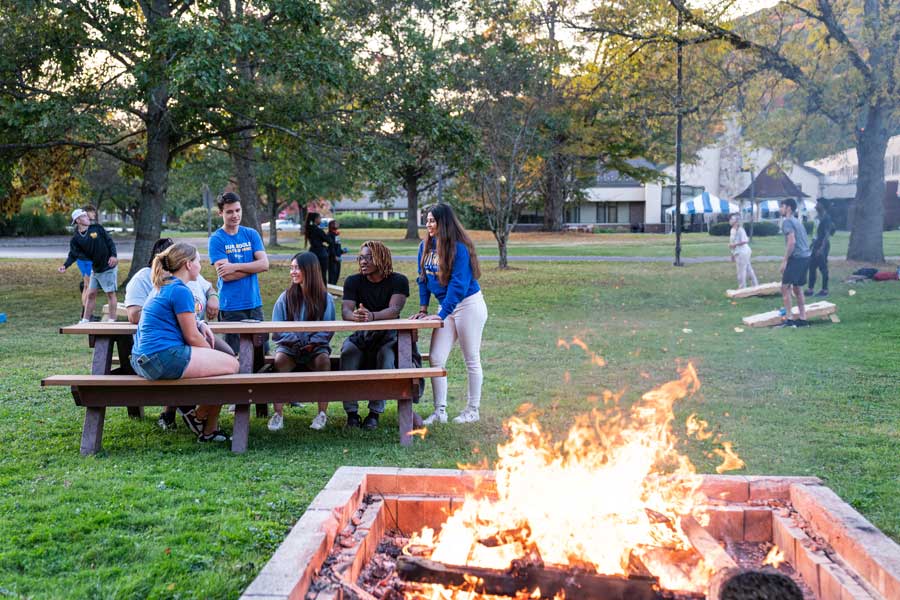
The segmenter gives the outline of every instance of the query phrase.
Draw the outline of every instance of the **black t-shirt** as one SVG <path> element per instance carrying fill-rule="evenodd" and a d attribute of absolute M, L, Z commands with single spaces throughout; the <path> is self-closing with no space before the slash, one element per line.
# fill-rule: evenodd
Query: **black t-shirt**
<path fill-rule="evenodd" d="M 346 278 L 343 290 L 343 301 L 353 301 L 357 309 L 361 303 L 368 311 L 377 312 L 388 308 L 391 296 L 395 294 L 400 294 L 409 297 L 409 284 L 406 276 L 396 272 L 377 283 L 373 283 L 361 274 L 355 274 Z"/>

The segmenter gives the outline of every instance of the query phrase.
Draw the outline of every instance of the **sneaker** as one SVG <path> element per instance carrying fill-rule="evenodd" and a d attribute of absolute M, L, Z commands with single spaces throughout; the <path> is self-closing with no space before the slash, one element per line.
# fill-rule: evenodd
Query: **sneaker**
<path fill-rule="evenodd" d="M 164 430 L 173 430 L 177 428 L 176 419 L 176 411 L 165 411 L 160 414 L 158 418 L 157 423 L 160 428 Z"/>
<path fill-rule="evenodd" d="M 313 420 L 310 426 L 311 429 L 316 430 L 323 430 L 327 422 L 327 416 L 325 412 L 319 412 L 317 416 Z"/>
<path fill-rule="evenodd" d="M 805 296 L 810 296 L 814 295 L 815 291 L 813 288 L 809 288 L 803 291 Z"/>
<path fill-rule="evenodd" d="M 271 431 L 278 431 L 283 429 L 283 415 L 276 413 L 269 419 L 267 427 Z"/>
<path fill-rule="evenodd" d="M 479 411 L 477 408 L 467 407 L 462 413 L 453 419 L 453 422 L 459 424 L 476 422 L 480 420 Z"/>
<path fill-rule="evenodd" d="M 441 407 L 436 409 L 431 415 L 423 420 L 423 425 L 429 426 L 435 423 L 447 423 L 448 418 L 445 408 Z"/>
<path fill-rule="evenodd" d="M 370 412 L 365 418 L 362 423 L 362 428 L 366 430 L 373 430 L 377 429 L 379 421 L 379 417 L 378 413 Z"/>
<path fill-rule="evenodd" d="M 348 412 L 347 415 L 347 420 L 345 426 L 347 428 L 356 428 L 362 426 L 362 421 L 359 416 L 358 412 Z"/>
<path fill-rule="evenodd" d="M 195 409 L 191 409 L 187 411 L 180 407 L 177 410 L 181 415 L 184 422 L 190 431 L 196 435 L 199 436 L 203 435 L 203 431 L 205 427 L 205 420 L 201 420 L 196 416 Z"/>
<path fill-rule="evenodd" d="M 103 319 L 103 322 L 112 323 L 118 322 L 117 321 L 117 319 L 116 319 L 106 318 L 108 319 Z"/>
<path fill-rule="evenodd" d="M 81 320 L 80 318 L 79 324 L 87 323 L 91 322 L 89 319 L 83 318 Z"/>
<path fill-rule="evenodd" d="M 202 443 L 211 442 L 217 442 L 219 443 L 231 441 L 231 437 L 221 430 L 217 430 L 209 434 L 202 434 L 198 435 L 198 442 Z"/>
<path fill-rule="evenodd" d="M 799 320 L 794 320 L 794 327 L 810 327 L 810 323 L 806 320 L 802 320 L 798 319 Z"/>
<path fill-rule="evenodd" d="M 785 319 L 779 324 L 774 326 L 774 328 L 781 328 L 794 327 L 795 325 L 795 321 L 791 319 Z"/>
<path fill-rule="evenodd" d="M 826 297 L 830 294 L 829 293 L 827 289 L 823 289 L 815 295 L 818 297 Z"/>

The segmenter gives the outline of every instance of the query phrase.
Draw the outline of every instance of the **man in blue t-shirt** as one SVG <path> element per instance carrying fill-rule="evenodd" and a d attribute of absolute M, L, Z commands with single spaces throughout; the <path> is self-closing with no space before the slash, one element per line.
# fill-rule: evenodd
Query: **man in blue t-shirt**
<path fill-rule="evenodd" d="M 235 193 L 227 192 L 218 198 L 217 205 L 224 222 L 222 226 L 209 239 L 208 252 L 210 261 L 215 267 L 219 277 L 218 286 L 220 297 L 219 320 L 233 322 L 248 319 L 263 320 L 262 302 L 257 274 L 269 270 L 269 262 L 259 233 L 254 229 L 241 226 L 242 213 L 240 197 Z M 226 334 L 225 339 L 236 355 L 239 351 L 239 336 L 235 334 Z"/>

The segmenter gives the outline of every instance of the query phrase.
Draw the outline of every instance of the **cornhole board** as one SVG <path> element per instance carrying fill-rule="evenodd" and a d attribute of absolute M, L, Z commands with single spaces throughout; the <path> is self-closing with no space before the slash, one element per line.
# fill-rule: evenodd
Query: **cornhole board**
<path fill-rule="evenodd" d="M 836 305 L 826 301 L 821 301 L 806 305 L 806 312 L 807 320 L 818 318 L 831 318 L 832 322 L 837 322 Z M 750 327 L 766 327 L 778 325 L 782 319 L 779 311 L 776 310 L 743 318 L 743 324 Z M 797 306 L 792 306 L 792 318 L 799 318 L 799 312 Z"/>
<path fill-rule="evenodd" d="M 117 304 L 117 312 L 116 310 L 117 317 L 121 317 L 127 319 L 127 309 L 125 304 L 119 301 Z M 102 315 L 108 315 L 109 309 L 109 304 L 104 304 L 102 308 Z"/>
<path fill-rule="evenodd" d="M 761 296 L 776 295 L 780 294 L 781 288 L 781 284 L 777 282 L 772 282 L 739 289 L 732 289 L 726 290 L 726 296 L 731 299 L 736 299 L 757 296 Z"/>

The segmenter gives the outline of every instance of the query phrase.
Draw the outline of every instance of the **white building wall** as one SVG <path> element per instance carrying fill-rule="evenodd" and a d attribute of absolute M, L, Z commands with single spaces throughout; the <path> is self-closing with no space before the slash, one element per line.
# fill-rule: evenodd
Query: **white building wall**
<path fill-rule="evenodd" d="M 661 223 L 662 183 L 647 183 L 644 188 L 645 195 L 644 218 L 644 222 L 648 224 L 657 224 Z"/>

